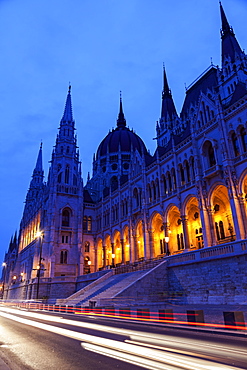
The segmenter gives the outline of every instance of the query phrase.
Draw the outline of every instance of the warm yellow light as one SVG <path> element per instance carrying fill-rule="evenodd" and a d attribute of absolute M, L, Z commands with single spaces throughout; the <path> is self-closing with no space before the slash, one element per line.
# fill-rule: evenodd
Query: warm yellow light
<path fill-rule="evenodd" d="M 42 233 L 41 231 L 37 231 L 35 236 L 37 237 L 35 238 L 41 237 Z"/>
<path fill-rule="evenodd" d="M 125 246 L 128 248 L 131 246 L 128 244 Z"/>
<path fill-rule="evenodd" d="M 2 264 L 2 267 L 6 267 L 7 265 L 4 261 Z"/>
<path fill-rule="evenodd" d="M 23 276 L 24 274 L 22 271 L 20 275 Z"/>
<path fill-rule="evenodd" d="M 88 261 L 88 265 L 91 265 L 91 261 Z"/>
<path fill-rule="evenodd" d="M 113 252 L 112 257 L 113 258 L 115 258 L 115 254 Z"/>
<path fill-rule="evenodd" d="M 40 269 L 40 266 L 38 264 L 37 269 Z"/>
<path fill-rule="evenodd" d="M 172 233 L 171 230 L 168 230 L 168 233 L 171 234 Z"/>
<path fill-rule="evenodd" d="M 13 278 L 13 280 L 16 280 L 17 277 L 14 275 Z"/>
<path fill-rule="evenodd" d="M 138 239 L 138 244 L 140 244 L 141 243 Z"/>
<path fill-rule="evenodd" d="M 165 238 L 165 242 L 168 243 L 169 241 L 169 237 L 167 235 Z"/>

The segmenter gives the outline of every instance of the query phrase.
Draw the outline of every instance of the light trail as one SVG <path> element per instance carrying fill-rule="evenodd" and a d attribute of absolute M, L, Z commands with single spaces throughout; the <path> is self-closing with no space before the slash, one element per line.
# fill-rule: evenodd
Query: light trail
<path fill-rule="evenodd" d="M 35 313 L 4 308 L 11 313 L 7 313 L 0 309 L 0 315 L 8 319 L 18 322 L 57 334 L 72 338 L 82 342 L 82 347 L 87 350 L 96 352 L 114 358 L 150 369 L 160 370 L 161 369 L 173 370 L 177 369 L 194 370 L 243 370 L 237 367 L 215 363 L 211 362 L 212 358 L 208 361 L 204 359 L 193 358 L 183 355 L 180 350 L 174 353 L 169 349 L 164 347 L 164 336 L 158 335 L 154 337 L 148 333 L 141 333 L 129 330 L 108 327 L 101 325 L 93 324 L 64 319 L 60 317 L 48 315 L 44 315 Z M 132 339 L 124 342 L 86 334 L 67 329 L 60 328 L 55 326 L 42 323 L 32 320 L 16 316 L 12 313 L 22 316 L 27 316 L 46 321 L 50 321 L 75 326 L 84 327 L 95 330 L 100 330 L 109 333 L 121 334 L 127 335 Z M 154 342 L 161 344 L 161 337 L 163 345 L 158 348 L 148 348 L 143 346 L 140 340 L 154 344 Z M 136 339 L 138 343 L 134 344 L 129 342 Z M 149 347 L 153 347 L 150 343 Z M 241 354 L 247 354 L 243 352 Z"/>
<path fill-rule="evenodd" d="M 153 335 L 153 333 L 139 332 L 132 330 L 126 329 L 116 328 L 109 326 L 101 325 L 97 324 L 71 320 L 59 316 L 55 316 L 32 312 L 19 310 L 7 307 L 0 307 L 0 311 L 6 311 L 17 315 L 30 317 L 35 319 L 68 325 L 72 325 L 78 327 L 94 330 L 106 332 L 113 334 L 122 335 L 129 337 L 133 341 L 148 343 L 155 345 L 162 346 L 165 350 L 169 350 L 163 345 L 168 343 L 176 347 L 182 348 L 187 347 L 191 352 L 191 348 L 195 348 L 203 351 L 207 350 L 211 353 L 213 349 L 217 353 L 222 351 L 239 355 L 247 356 L 247 351 L 236 350 L 227 345 L 221 346 L 213 344 L 208 344 L 204 342 L 200 342 L 197 340 L 187 339 L 182 341 L 171 335 L 157 334 Z"/>
<path fill-rule="evenodd" d="M 168 353 L 154 349 L 144 348 L 143 347 L 114 340 L 90 335 L 46 324 L 20 317 L 14 315 L 9 313 L 1 312 L 0 315 L 8 319 L 57 334 L 81 341 L 83 348 L 112 357 L 126 361 L 136 365 L 137 357 L 140 364 L 148 369 L 169 369 L 169 365 L 171 365 L 170 369 L 174 369 L 195 370 L 243 370 L 243 369 L 236 367 L 214 363 L 200 359 L 190 358 L 188 359 L 181 355 Z"/>

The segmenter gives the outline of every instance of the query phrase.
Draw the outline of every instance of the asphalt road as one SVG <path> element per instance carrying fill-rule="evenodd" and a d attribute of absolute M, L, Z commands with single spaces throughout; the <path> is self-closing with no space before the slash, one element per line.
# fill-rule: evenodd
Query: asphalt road
<path fill-rule="evenodd" d="M 10 369 L 17 370 L 34 369 L 41 370 L 76 370 L 80 369 L 93 370 L 115 369 L 124 370 L 150 369 L 175 370 L 183 369 L 190 370 L 232 370 L 247 369 L 247 335 L 240 336 L 233 333 L 225 334 L 199 330 L 185 330 L 145 324 L 120 320 L 86 317 L 78 315 L 55 314 L 21 310 L 0 306 L 0 356 L 8 365 Z"/>

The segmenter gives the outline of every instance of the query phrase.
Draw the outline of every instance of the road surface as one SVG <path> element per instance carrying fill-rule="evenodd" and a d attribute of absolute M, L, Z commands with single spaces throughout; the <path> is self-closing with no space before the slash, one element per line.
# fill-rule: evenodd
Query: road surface
<path fill-rule="evenodd" d="M 111 369 L 126 370 L 150 369 L 161 370 L 237 370 L 247 369 L 247 335 L 224 334 L 201 330 L 185 330 L 157 325 L 94 317 L 90 316 L 58 314 L 24 310 L 0 306 L 0 356 L 8 365 L 11 370 L 80 370 L 107 370 Z"/>

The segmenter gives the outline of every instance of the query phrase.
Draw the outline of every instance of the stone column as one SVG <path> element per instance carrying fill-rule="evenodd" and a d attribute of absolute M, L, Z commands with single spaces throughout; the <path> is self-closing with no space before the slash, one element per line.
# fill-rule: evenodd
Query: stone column
<path fill-rule="evenodd" d="M 246 239 L 247 237 L 247 212 L 245 204 L 245 201 L 243 197 L 243 194 L 240 194 L 239 197 L 239 204 L 240 208 L 243 221 L 244 231 L 244 239 Z"/>
<path fill-rule="evenodd" d="M 154 228 L 153 230 L 152 228 L 148 230 L 149 235 L 149 239 L 150 253 L 150 258 L 154 258 L 155 257 L 154 253 L 155 255 L 154 246 L 154 237 L 153 239 L 154 232 Z"/>
<path fill-rule="evenodd" d="M 137 261 L 139 256 L 138 255 L 138 249 L 137 236 L 135 235 L 133 235 L 133 262 Z"/>
<path fill-rule="evenodd" d="M 129 247 L 130 259 L 130 263 L 133 263 L 135 259 L 134 249 L 135 247 L 133 232 L 132 228 L 130 226 L 129 231 Z"/>
<path fill-rule="evenodd" d="M 112 255 L 115 254 L 115 247 L 113 241 L 111 244 Z M 112 256 L 112 265 L 115 266 L 115 257 L 113 258 Z"/>
<path fill-rule="evenodd" d="M 98 271 L 98 249 L 96 245 L 94 245 L 94 272 Z"/>
<path fill-rule="evenodd" d="M 147 229 L 145 223 L 143 223 L 143 233 L 144 249 L 144 259 L 149 259 L 150 257 L 150 249 L 149 238 L 149 234 Z"/>
<path fill-rule="evenodd" d="M 106 246 L 101 247 L 103 248 L 103 268 L 107 267 L 106 266 Z"/>
<path fill-rule="evenodd" d="M 232 217 L 233 221 L 237 240 L 244 239 L 245 237 L 245 233 L 241 211 L 240 206 L 238 199 L 236 195 L 233 195 L 231 199 L 230 197 L 230 204 L 232 213 Z"/>
<path fill-rule="evenodd" d="M 205 207 L 199 205 L 200 217 L 202 227 L 203 235 L 203 241 L 204 247 L 207 247 L 212 245 L 211 238 L 211 228 L 207 211 Z"/>
<path fill-rule="evenodd" d="M 122 259 L 121 263 L 125 263 L 125 252 L 124 239 L 120 239 L 120 241 L 122 252 Z"/>
<path fill-rule="evenodd" d="M 207 210 L 209 222 L 210 228 L 211 241 L 211 245 L 207 245 L 209 246 L 212 246 L 217 244 L 215 228 L 213 216 L 213 211 L 211 207 Z"/>
<path fill-rule="evenodd" d="M 168 222 L 164 222 L 164 237 L 169 237 L 170 240 L 170 235 L 169 231 L 170 231 L 169 227 Z M 170 255 L 169 240 L 168 242 L 165 242 L 165 251 L 166 255 L 170 256 L 168 255 Z"/>
<path fill-rule="evenodd" d="M 186 215 L 181 215 L 181 217 L 183 230 L 184 242 L 186 251 L 187 250 L 190 248 L 190 244 L 188 228 L 188 219 Z"/>

